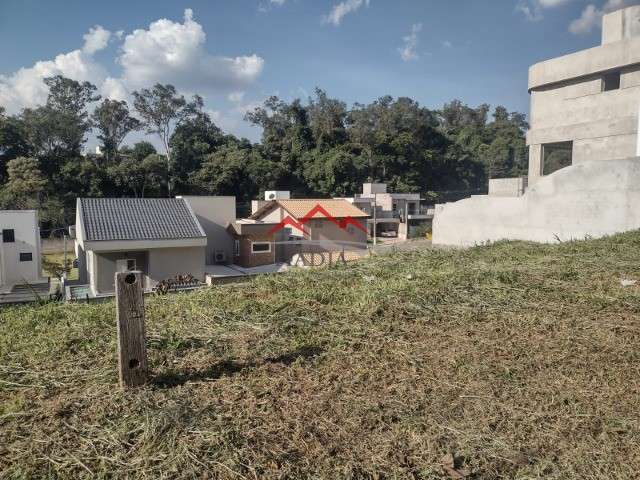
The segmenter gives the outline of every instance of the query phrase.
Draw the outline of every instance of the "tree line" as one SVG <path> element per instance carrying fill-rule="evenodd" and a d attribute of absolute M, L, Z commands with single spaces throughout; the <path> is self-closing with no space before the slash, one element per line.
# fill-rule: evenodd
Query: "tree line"
<path fill-rule="evenodd" d="M 44 79 L 49 91 L 46 103 L 10 116 L 0 105 L 0 209 L 39 209 L 44 229 L 73 223 L 76 197 L 158 197 L 186 194 L 235 195 L 241 204 L 257 197 L 265 190 L 285 189 L 298 196 L 350 196 L 359 191 L 364 181 L 385 181 L 392 191 L 420 192 L 440 201 L 486 189 L 488 179 L 526 173 L 527 153 L 524 136 L 527 126 L 525 115 L 485 104 L 472 108 L 455 99 L 438 110 L 429 110 L 410 98 L 385 96 L 367 105 L 357 103 L 351 107 L 318 88 L 309 99 L 287 102 L 273 95 L 245 116 L 245 120 L 263 130 L 259 144 L 223 132 L 205 111 L 200 95 L 187 99 L 171 85 L 160 85 L 133 92 L 133 103 L 100 98 L 94 85 L 59 76 Z M 123 146 L 126 137 L 137 130 L 156 136 L 162 146 L 159 153 L 147 140 Z M 83 148 L 91 131 L 100 142 L 102 154 L 83 154 Z"/>

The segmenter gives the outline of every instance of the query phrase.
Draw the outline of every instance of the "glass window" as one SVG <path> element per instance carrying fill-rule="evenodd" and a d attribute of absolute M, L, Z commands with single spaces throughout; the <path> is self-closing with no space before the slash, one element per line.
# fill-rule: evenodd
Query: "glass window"
<path fill-rule="evenodd" d="M 621 76 L 620 71 L 615 71 L 617 72 L 612 72 L 604 75 L 602 82 L 602 90 L 603 92 L 620 89 L 621 81 Z"/>
<path fill-rule="evenodd" d="M 138 270 L 137 269 L 136 259 L 127 259 L 127 270 L 132 271 Z"/>
<path fill-rule="evenodd" d="M 252 245 L 252 253 L 267 253 L 271 251 L 271 244 L 268 242 L 253 242 Z"/>
<path fill-rule="evenodd" d="M 32 253 L 20 253 L 19 258 L 21 263 L 22 262 L 30 262 L 33 260 Z"/>
<path fill-rule="evenodd" d="M 234 239 L 234 256 L 240 256 L 240 241 L 236 239 L 235 241 Z"/>
<path fill-rule="evenodd" d="M 15 241 L 15 234 L 14 229 L 3 229 L 2 232 L 2 241 L 5 243 L 14 243 Z"/>
<path fill-rule="evenodd" d="M 546 144 L 542 146 L 543 166 L 542 171 L 543 175 L 548 175 L 556 171 L 571 165 L 572 163 L 572 158 L 573 142 L 560 142 L 558 143 Z"/>

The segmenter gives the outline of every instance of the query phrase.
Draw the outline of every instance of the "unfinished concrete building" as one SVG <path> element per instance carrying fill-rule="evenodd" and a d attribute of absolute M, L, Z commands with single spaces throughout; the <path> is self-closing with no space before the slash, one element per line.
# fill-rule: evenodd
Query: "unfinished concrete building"
<path fill-rule="evenodd" d="M 531 97 L 530 125 L 526 140 L 530 150 L 528 177 L 490 180 L 489 195 L 472 197 L 461 201 L 437 206 L 433 229 L 434 243 L 464 246 L 503 239 L 519 239 L 546 242 L 600 236 L 640 228 L 640 144 L 637 140 L 640 104 L 640 6 L 634 6 L 604 15 L 602 45 L 533 65 L 529 72 L 529 90 Z"/>

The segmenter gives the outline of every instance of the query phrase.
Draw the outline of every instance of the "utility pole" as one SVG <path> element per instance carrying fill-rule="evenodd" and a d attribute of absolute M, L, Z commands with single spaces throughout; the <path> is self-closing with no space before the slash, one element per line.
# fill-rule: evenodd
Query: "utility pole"
<path fill-rule="evenodd" d="M 63 231 L 63 240 L 64 258 L 64 262 L 63 277 L 66 281 L 67 277 L 67 236 L 65 231 Z"/>
<path fill-rule="evenodd" d="M 373 216 L 373 243 L 375 247 L 377 244 L 377 192 L 374 192 Z"/>

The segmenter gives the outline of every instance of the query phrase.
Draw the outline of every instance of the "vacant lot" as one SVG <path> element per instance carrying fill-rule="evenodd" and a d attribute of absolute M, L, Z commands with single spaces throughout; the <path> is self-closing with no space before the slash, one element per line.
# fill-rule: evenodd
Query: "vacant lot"
<path fill-rule="evenodd" d="M 148 344 L 153 379 L 147 388 L 124 393 L 116 387 L 114 305 L 46 305 L 0 310 L 0 477 L 65 477 L 296 478 L 486 478 L 635 479 L 640 469 L 640 289 L 636 286 L 622 286 L 621 279 L 640 280 L 640 234 L 632 233 L 609 239 L 547 246 L 511 242 L 464 251 L 406 252 L 321 271 L 301 271 L 258 279 L 242 286 L 218 287 L 195 293 L 147 299 Z"/>

